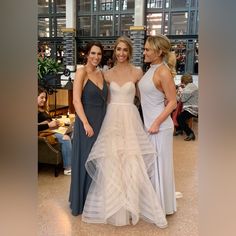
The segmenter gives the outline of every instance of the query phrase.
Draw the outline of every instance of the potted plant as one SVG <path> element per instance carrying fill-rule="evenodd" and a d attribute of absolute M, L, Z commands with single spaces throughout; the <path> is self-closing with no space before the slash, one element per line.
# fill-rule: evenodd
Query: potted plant
<path fill-rule="evenodd" d="M 58 87 L 62 84 L 61 83 L 60 75 L 57 73 L 63 69 L 62 65 L 58 63 L 55 59 L 51 58 L 43 57 L 45 58 L 39 57 L 38 60 L 38 66 L 37 70 L 38 74 L 38 81 L 40 85 L 47 88 L 48 87 Z"/>

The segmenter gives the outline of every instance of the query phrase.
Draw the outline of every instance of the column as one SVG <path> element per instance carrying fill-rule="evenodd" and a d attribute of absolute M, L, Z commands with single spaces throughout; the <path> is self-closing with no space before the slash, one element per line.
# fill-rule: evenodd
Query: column
<path fill-rule="evenodd" d="M 147 1 L 139 0 L 135 0 L 134 22 L 134 26 L 132 26 L 130 27 L 131 39 L 133 43 L 133 64 L 142 68 L 143 68 L 143 52 L 145 40 L 146 30 L 144 26 L 144 17 L 145 2 Z"/>
<path fill-rule="evenodd" d="M 76 38 L 76 0 L 66 0 L 66 28 L 62 29 L 63 33 L 64 47 L 64 63 L 67 69 L 68 69 L 72 72 L 76 71 L 76 43 L 75 36 Z M 69 110 L 70 114 L 75 112 L 73 104 L 73 92 L 70 88 L 68 91 L 68 100 Z M 68 81 L 69 84 L 72 81 Z M 73 77 L 72 74 L 71 77 Z"/>
<path fill-rule="evenodd" d="M 76 65 L 76 46 L 75 33 L 75 29 L 73 28 L 64 28 L 63 30 L 62 28 L 63 33 L 64 49 L 64 64 L 67 66 L 65 67 L 71 70 L 69 71 L 75 71 Z"/>
<path fill-rule="evenodd" d="M 186 46 L 186 57 L 185 72 L 191 73 L 191 75 L 194 71 L 194 52 L 195 54 L 194 41 L 192 40 L 188 40 L 188 42 Z"/>
<path fill-rule="evenodd" d="M 64 37 L 64 60 L 66 67 L 72 71 L 75 71 L 76 69 L 76 39 L 75 41 L 76 33 L 76 0 L 66 0 L 66 28 L 62 29 Z"/>

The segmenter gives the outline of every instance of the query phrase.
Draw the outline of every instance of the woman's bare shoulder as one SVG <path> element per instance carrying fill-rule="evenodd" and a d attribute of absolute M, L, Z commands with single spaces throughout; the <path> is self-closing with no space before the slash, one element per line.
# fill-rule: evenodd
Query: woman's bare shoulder
<path fill-rule="evenodd" d="M 112 77 L 114 72 L 114 68 L 112 68 L 104 72 L 104 77 L 107 82 L 110 82 L 111 78 Z"/>
<path fill-rule="evenodd" d="M 171 74 L 169 69 L 165 65 L 161 65 L 161 66 L 157 68 L 154 74 L 154 76 L 158 77 L 160 79 L 167 78 L 171 77 Z"/>
<path fill-rule="evenodd" d="M 77 80 L 82 80 L 82 82 L 85 78 L 87 73 L 86 70 L 85 66 L 83 66 L 79 67 L 76 71 L 75 78 Z"/>
<path fill-rule="evenodd" d="M 141 67 L 136 66 L 132 65 L 132 70 L 134 74 L 138 81 L 139 80 L 140 80 L 143 75 L 143 71 Z"/>
<path fill-rule="evenodd" d="M 159 71 L 159 75 L 161 79 L 170 80 L 168 79 L 172 80 L 173 79 L 172 76 L 170 69 L 165 65 L 161 66 Z"/>
<path fill-rule="evenodd" d="M 77 68 L 76 73 L 77 74 L 82 74 L 86 72 L 86 70 L 85 66 L 81 66 Z"/>

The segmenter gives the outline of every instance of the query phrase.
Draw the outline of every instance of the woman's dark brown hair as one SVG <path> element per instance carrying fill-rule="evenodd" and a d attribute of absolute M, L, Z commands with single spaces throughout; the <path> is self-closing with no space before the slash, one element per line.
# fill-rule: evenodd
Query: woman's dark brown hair
<path fill-rule="evenodd" d="M 93 41 L 89 42 L 86 46 L 85 51 L 85 59 L 84 64 L 88 63 L 87 62 L 87 56 L 88 56 L 90 52 L 92 47 L 95 46 L 99 47 L 101 50 L 102 56 L 103 54 L 103 48 L 102 44 L 98 41 Z"/>
<path fill-rule="evenodd" d="M 43 107 L 40 107 L 44 110 L 47 111 L 48 110 L 47 107 L 48 109 L 47 104 L 48 95 L 47 90 L 40 86 L 38 86 L 38 97 L 41 93 L 45 93 L 46 95 L 46 101 Z"/>

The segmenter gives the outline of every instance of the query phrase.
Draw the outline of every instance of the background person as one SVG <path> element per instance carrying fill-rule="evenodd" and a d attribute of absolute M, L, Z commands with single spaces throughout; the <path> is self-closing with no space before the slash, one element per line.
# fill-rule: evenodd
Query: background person
<path fill-rule="evenodd" d="M 52 118 L 47 111 L 46 106 L 47 98 L 47 94 L 46 90 L 40 87 L 38 89 L 38 95 L 37 99 L 38 107 L 38 131 L 42 131 L 50 128 L 51 129 L 56 129 L 60 126 L 60 122 L 57 120 L 52 120 Z M 51 134 L 56 137 L 59 143 L 61 143 L 61 149 L 63 161 L 64 173 L 66 175 L 71 175 L 71 165 L 72 147 L 71 140 L 69 136 L 58 133 Z"/>
<path fill-rule="evenodd" d="M 103 67 L 103 71 L 106 71 L 112 68 L 113 64 L 113 62 L 111 58 L 108 58 L 105 65 Z"/>
<path fill-rule="evenodd" d="M 195 136 L 194 132 L 189 126 L 187 122 L 190 118 L 199 116 L 198 115 L 198 87 L 193 83 L 193 79 L 191 74 L 184 74 L 181 78 L 181 83 L 184 84 L 184 88 L 183 88 L 178 95 L 178 99 L 180 103 L 181 102 L 183 107 L 182 110 L 177 117 L 177 121 L 179 125 L 179 126 L 176 127 L 176 130 L 174 135 L 178 135 L 183 133 L 183 131 L 185 132 L 187 136 L 184 140 L 186 141 L 195 140 Z"/>

